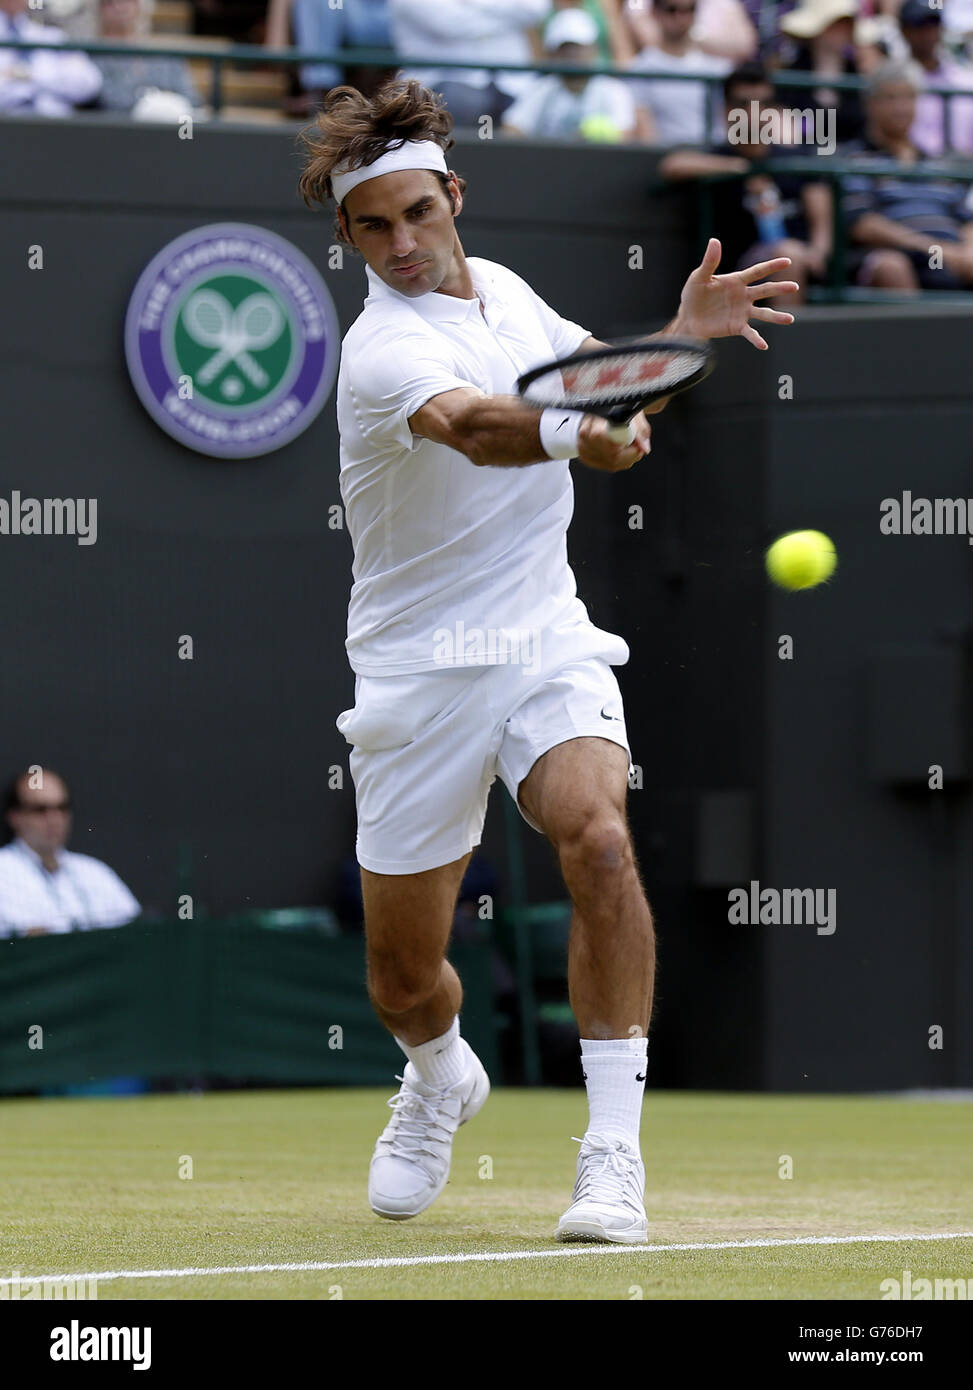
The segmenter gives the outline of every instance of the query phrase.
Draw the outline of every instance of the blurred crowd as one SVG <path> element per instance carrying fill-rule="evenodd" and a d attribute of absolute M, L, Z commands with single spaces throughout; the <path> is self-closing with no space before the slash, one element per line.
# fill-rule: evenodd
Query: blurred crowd
<path fill-rule="evenodd" d="M 715 229 L 724 241 L 724 265 L 788 253 L 802 282 L 813 286 L 831 275 L 836 226 L 849 244 L 844 263 L 853 282 L 873 290 L 964 289 L 973 284 L 970 186 L 944 176 L 943 161 L 973 158 L 973 0 L 51 0 L 35 11 L 26 0 L 0 0 L 0 112 L 62 116 L 80 108 L 156 120 L 208 114 L 189 58 L 128 54 L 125 48 L 179 42 L 172 24 L 181 13 L 187 42 L 221 40 L 335 55 L 336 61 L 309 61 L 292 70 L 279 110 L 287 116 L 309 117 L 331 87 L 346 81 L 369 93 L 393 72 L 372 49 L 395 53 L 402 64 L 396 71 L 441 93 L 458 127 L 488 137 L 627 143 L 661 150 L 661 174 L 672 181 L 705 178 Z M 119 53 L 84 55 L 70 41 L 93 37 L 117 45 Z M 837 181 L 822 176 L 824 159 L 834 155 L 855 165 Z M 32 51 L 2 48 L 5 35 L 39 42 Z M 522 70 L 540 62 L 590 71 L 541 73 Z M 931 244 L 942 248 L 938 264 L 929 264 Z M 767 159 L 797 167 L 767 170 Z"/>

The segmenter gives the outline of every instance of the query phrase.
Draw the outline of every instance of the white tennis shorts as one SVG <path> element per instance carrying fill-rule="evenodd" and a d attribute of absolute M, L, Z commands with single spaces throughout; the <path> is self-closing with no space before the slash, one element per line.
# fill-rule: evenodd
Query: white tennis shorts
<path fill-rule="evenodd" d="M 540 756 L 558 744 L 582 736 L 600 737 L 629 750 L 620 690 L 612 668 L 629 660 L 625 641 L 586 622 L 544 632 L 543 657 L 531 663 L 451 667 L 409 675 L 356 678 L 355 706 L 338 717 L 337 726 L 351 746 L 350 767 L 356 790 L 358 826 L 356 851 L 359 864 L 372 872 L 393 875 L 417 873 L 455 862 L 480 843 L 490 787 L 498 775 L 517 802 L 518 788 Z"/>

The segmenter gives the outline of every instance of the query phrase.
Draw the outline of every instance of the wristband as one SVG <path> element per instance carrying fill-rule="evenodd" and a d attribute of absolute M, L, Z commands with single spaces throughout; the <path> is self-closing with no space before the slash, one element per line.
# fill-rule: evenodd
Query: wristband
<path fill-rule="evenodd" d="M 547 408 L 542 412 L 539 425 L 541 445 L 549 459 L 570 459 L 577 456 L 580 428 L 585 412 L 562 409 Z"/>

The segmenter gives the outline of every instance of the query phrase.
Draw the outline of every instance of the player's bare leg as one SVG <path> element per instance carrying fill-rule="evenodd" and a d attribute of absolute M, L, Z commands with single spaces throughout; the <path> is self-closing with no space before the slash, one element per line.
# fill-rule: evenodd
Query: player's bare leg
<path fill-rule="evenodd" d="M 583 1039 L 629 1038 L 648 1031 L 655 969 L 655 942 L 652 915 L 639 878 L 625 812 L 629 760 L 624 748 L 607 740 L 581 737 L 556 746 L 538 760 L 520 787 L 519 801 L 554 845 L 574 908 L 569 958 L 570 1001 Z"/>
<path fill-rule="evenodd" d="M 388 1030 L 409 1045 L 419 1045 L 444 1034 L 458 1013 L 463 999 L 460 981 L 445 957 L 460 886 L 471 856 L 467 855 L 454 863 L 415 875 L 382 875 L 361 869 L 367 946 L 369 997 L 378 1016 Z"/>
<path fill-rule="evenodd" d="M 559 1223 L 558 1238 L 644 1242 L 648 1228 L 643 1205 L 644 1173 L 639 1150 L 639 1129 L 655 968 L 654 924 L 638 874 L 625 813 L 629 756 L 620 746 L 598 738 L 578 738 L 557 746 L 540 758 L 519 788 L 520 803 L 553 843 L 574 908 L 569 955 L 569 992 L 582 1040 L 582 1061 L 591 1115 L 579 1158 L 574 1201 Z"/>
<path fill-rule="evenodd" d="M 396 1220 L 417 1215 L 437 1198 L 448 1178 L 454 1131 L 480 1109 L 490 1090 L 485 1070 L 459 1032 L 458 1012 L 463 997 L 460 982 L 445 956 L 459 890 L 470 855 L 449 865 L 414 875 L 381 875 L 362 869 L 370 997 L 378 1015 L 408 1057 L 399 1091 L 390 1102 L 394 1115 L 376 1145 L 369 1174 L 369 1202 L 376 1213 Z"/>

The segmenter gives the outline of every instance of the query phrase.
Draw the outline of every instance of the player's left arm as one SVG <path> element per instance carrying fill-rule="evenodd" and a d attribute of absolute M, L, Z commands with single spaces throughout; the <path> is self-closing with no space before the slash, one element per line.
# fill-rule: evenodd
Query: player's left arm
<path fill-rule="evenodd" d="M 790 266 L 790 258 L 779 257 L 724 275 L 716 275 L 722 254 L 720 240 L 710 238 L 702 262 L 689 276 L 683 288 L 677 315 L 662 333 L 708 340 L 721 337 L 742 336 L 756 348 L 766 350 L 768 345 L 750 320 L 786 326 L 794 322 L 792 314 L 756 304 L 759 300 L 798 292 L 800 287 L 795 281 L 775 281 L 756 283 Z"/>
<path fill-rule="evenodd" d="M 795 321 L 792 314 L 757 305 L 755 300 L 796 292 L 800 287 L 793 281 L 775 281 L 764 284 L 753 283 L 790 265 L 790 258 L 783 257 L 760 263 L 744 270 L 721 276 L 715 275 L 723 251 L 719 241 L 711 237 L 700 266 L 689 276 L 683 289 L 677 314 L 662 330 L 649 337 L 688 337 L 706 340 L 719 337 L 743 336 L 757 348 L 765 350 L 768 344 L 750 324 L 751 319 L 785 325 Z M 582 343 L 579 350 L 592 351 L 609 345 L 589 335 Z M 645 415 L 660 413 L 672 397 L 665 397 L 645 409 Z"/>

